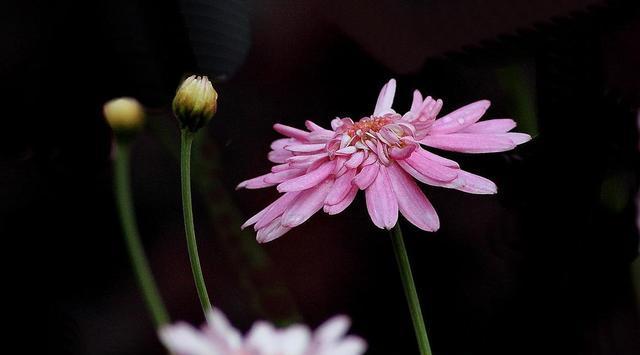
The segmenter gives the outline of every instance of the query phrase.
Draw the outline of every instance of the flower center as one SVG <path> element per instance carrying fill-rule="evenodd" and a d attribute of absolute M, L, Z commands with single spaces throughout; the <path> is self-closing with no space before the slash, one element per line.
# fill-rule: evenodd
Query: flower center
<path fill-rule="evenodd" d="M 391 117 L 385 116 L 381 117 L 365 117 L 356 122 L 344 132 L 352 137 L 357 136 L 362 136 L 369 132 L 378 132 L 383 127 L 393 121 Z"/>

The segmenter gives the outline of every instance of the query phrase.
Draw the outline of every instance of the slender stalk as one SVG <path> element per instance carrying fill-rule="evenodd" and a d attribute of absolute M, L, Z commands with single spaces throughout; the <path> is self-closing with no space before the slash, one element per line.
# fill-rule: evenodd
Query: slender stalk
<path fill-rule="evenodd" d="M 193 215 L 191 193 L 191 173 L 190 169 L 191 153 L 191 148 L 195 134 L 184 128 L 181 134 L 181 175 L 182 199 L 185 229 L 189 257 L 196 287 L 202 308 L 205 314 L 212 308 L 206 287 L 199 259 L 193 219 Z"/>
<path fill-rule="evenodd" d="M 130 148 L 128 143 L 122 142 L 116 139 L 115 148 L 114 173 L 115 177 L 114 189 L 118 211 L 128 252 L 137 281 L 155 326 L 158 327 L 167 323 L 169 319 L 167 312 L 159 293 L 148 262 L 144 252 L 137 227 L 130 187 L 130 182 L 129 178 L 130 170 L 130 154 Z"/>
<path fill-rule="evenodd" d="M 416 289 L 411 270 L 410 264 L 399 223 L 397 223 L 390 232 L 393 246 L 404 290 L 411 316 L 413 325 L 417 339 L 420 352 L 421 355 L 432 355 L 426 329 Z"/>

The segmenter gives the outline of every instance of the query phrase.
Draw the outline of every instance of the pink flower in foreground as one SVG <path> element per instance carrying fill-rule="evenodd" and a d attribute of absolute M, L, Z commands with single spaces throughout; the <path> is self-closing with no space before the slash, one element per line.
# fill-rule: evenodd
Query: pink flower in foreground
<path fill-rule="evenodd" d="M 424 99 L 419 91 L 415 90 L 411 109 L 402 116 L 391 109 L 397 83 L 392 79 L 382 88 L 372 115 L 355 122 L 350 118 L 337 118 L 331 121 L 331 129 L 324 128 L 310 121 L 306 121 L 307 131 L 276 123 L 273 129 L 287 137 L 273 141 L 268 158 L 275 164 L 270 173 L 239 183 L 238 188 L 258 189 L 275 185 L 283 195 L 270 205 L 249 219 L 241 228 L 253 225 L 259 242 L 268 242 L 283 235 L 292 228 L 301 224 L 321 209 L 331 215 L 339 213 L 349 206 L 359 190 L 364 190 L 368 212 L 376 227 L 390 229 L 396 224 L 399 212 L 417 227 L 426 231 L 436 231 L 440 224 L 436 211 L 413 179 L 429 185 L 451 188 L 474 194 L 492 194 L 497 192 L 496 184 L 487 179 L 462 170 L 457 163 L 428 151 L 423 146 L 464 153 L 486 153 L 508 151 L 532 138 L 526 134 L 508 132 L 517 125 L 510 119 L 495 119 L 477 122 L 490 105 L 489 101 L 483 100 L 472 103 L 437 119 L 443 103 L 430 97 Z"/>
<path fill-rule="evenodd" d="M 161 328 L 159 333 L 161 341 L 170 351 L 179 355 L 360 355 L 364 353 L 367 344 L 361 339 L 354 336 L 345 336 L 350 324 L 349 318 L 342 316 L 338 316 L 329 320 L 322 325 L 313 333 L 304 325 L 295 325 L 282 329 L 276 329 L 271 324 L 264 322 L 256 322 L 247 335 L 243 337 L 236 329 L 232 327 L 222 312 L 215 309 L 208 314 L 207 322 L 201 329 L 197 329 L 186 323 L 179 323 Z"/>

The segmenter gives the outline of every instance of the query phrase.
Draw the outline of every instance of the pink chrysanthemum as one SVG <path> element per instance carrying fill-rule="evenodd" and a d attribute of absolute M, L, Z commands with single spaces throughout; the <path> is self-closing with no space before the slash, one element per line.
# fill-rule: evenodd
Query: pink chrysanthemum
<path fill-rule="evenodd" d="M 197 329 L 183 322 L 161 328 L 160 332 L 160 338 L 163 344 L 173 353 L 180 355 L 362 355 L 366 348 L 365 342 L 359 337 L 345 335 L 350 325 L 349 319 L 344 316 L 338 316 L 329 320 L 322 325 L 313 333 L 305 325 L 295 325 L 282 329 L 277 329 L 267 322 L 256 322 L 244 338 L 229 322 L 221 311 L 215 309 L 209 312 L 206 323 L 201 329 Z"/>
<path fill-rule="evenodd" d="M 451 188 L 474 194 L 492 194 L 497 192 L 496 184 L 487 179 L 462 170 L 456 162 L 427 151 L 422 146 L 463 153 L 486 153 L 507 151 L 531 139 L 528 134 L 508 132 L 517 125 L 510 119 L 494 119 L 477 122 L 491 104 L 486 100 L 474 102 L 437 119 L 443 103 L 430 97 L 424 99 L 419 91 L 415 90 L 411 109 L 402 116 L 391 109 L 397 83 L 392 79 L 381 90 L 373 114 L 356 122 L 349 118 L 337 118 L 331 121 L 331 129 L 324 128 L 310 121 L 306 121 L 307 131 L 276 123 L 273 129 L 287 137 L 273 141 L 268 158 L 276 164 L 269 173 L 240 183 L 237 188 L 257 189 L 276 185 L 282 196 L 247 221 L 241 228 L 253 225 L 259 242 L 269 242 L 304 222 L 321 209 L 331 215 L 339 213 L 351 204 L 359 190 L 365 191 L 367 209 L 374 224 L 380 228 L 390 229 L 397 223 L 398 211 L 415 226 L 426 231 L 436 231 L 440 225 L 437 213 L 413 179 L 429 185 Z"/>

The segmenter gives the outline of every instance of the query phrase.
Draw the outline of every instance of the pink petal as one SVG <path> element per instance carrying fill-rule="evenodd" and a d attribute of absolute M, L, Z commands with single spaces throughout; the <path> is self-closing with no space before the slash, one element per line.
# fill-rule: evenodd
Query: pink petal
<path fill-rule="evenodd" d="M 397 160 L 403 160 L 409 157 L 418 146 L 417 144 L 408 144 L 401 148 L 394 146 L 392 146 L 389 150 L 389 156 L 394 159 Z"/>
<path fill-rule="evenodd" d="M 285 136 L 297 139 L 303 142 L 307 141 L 308 134 L 310 133 L 296 128 L 281 124 L 277 123 L 273 127 L 275 131 Z"/>
<path fill-rule="evenodd" d="M 440 156 L 421 148 L 421 149 L 416 150 L 416 153 L 422 155 L 426 158 L 435 162 L 441 165 L 457 169 L 459 168 L 459 164 L 458 163 L 454 161 Z"/>
<path fill-rule="evenodd" d="M 462 133 L 505 133 L 516 127 L 516 122 L 511 119 L 492 119 L 490 120 L 480 121 L 469 126 L 460 131 Z"/>
<path fill-rule="evenodd" d="M 347 160 L 347 157 L 343 156 L 337 156 L 334 160 L 335 162 L 334 175 L 338 176 L 343 175 L 339 172 L 344 168 L 344 166 Z"/>
<path fill-rule="evenodd" d="M 345 196 L 341 201 L 333 205 L 329 205 L 325 204 L 323 210 L 330 215 L 334 215 L 339 213 L 345 210 L 354 200 L 358 191 L 358 187 L 353 185 L 352 185 L 350 189 Z"/>
<path fill-rule="evenodd" d="M 305 173 L 304 169 L 291 169 L 287 170 L 281 171 L 275 173 L 267 174 L 264 179 L 265 183 L 273 184 L 277 184 L 291 179 L 302 175 Z"/>
<path fill-rule="evenodd" d="M 289 164 L 291 168 L 308 168 L 314 164 L 318 164 L 327 160 L 328 158 L 326 154 L 322 153 L 323 154 L 309 155 L 305 155 L 295 156 L 291 157 L 286 160 L 288 164 Z"/>
<path fill-rule="evenodd" d="M 447 134 L 457 132 L 474 123 L 483 115 L 490 106 L 490 102 L 487 100 L 481 100 L 462 107 L 436 120 L 431 127 L 428 134 L 435 135 Z"/>
<path fill-rule="evenodd" d="M 336 151 L 335 153 L 339 155 L 350 155 L 356 152 L 357 150 L 358 149 L 354 146 L 347 146 Z"/>
<path fill-rule="evenodd" d="M 284 149 L 291 152 L 302 153 L 311 153 L 320 151 L 325 149 L 327 144 L 323 144 L 319 143 L 320 144 L 293 144 L 285 146 Z"/>
<path fill-rule="evenodd" d="M 306 120 L 305 123 L 306 128 L 310 131 L 323 131 L 335 134 L 334 132 L 324 128 L 309 120 Z"/>
<path fill-rule="evenodd" d="M 250 218 L 247 221 L 241 225 L 241 230 L 243 230 L 247 227 L 254 224 L 264 216 L 269 209 L 270 209 L 272 205 L 270 205 L 260 211 Z"/>
<path fill-rule="evenodd" d="M 388 171 L 390 180 L 398 202 L 398 206 L 400 211 L 406 219 L 419 228 L 426 231 L 434 231 L 438 230 L 440 225 L 438 216 L 434 208 L 415 182 L 402 168 L 395 164 L 391 164 L 386 170 Z"/>
<path fill-rule="evenodd" d="M 439 181 L 431 178 L 419 172 L 410 165 L 406 161 L 397 161 L 398 165 L 417 180 L 428 185 L 456 189 L 464 192 L 476 194 L 493 194 L 497 192 L 497 188 L 495 184 L 489 180 L 480 176 L 472 174 L 462 170 L 458 170 L 458 177 L 452 181 L 448 182 Z"/>
<path fill-rule="evenodd" d="M 264 228 L 258 230 L 256 236 L 256 240 L 260 243 L 264 243 L 269 242 L 283 235 L 292 228 L 284 226 L 281 222 L 281 218 L 276 218 L 271 224 Z"/>
<path fill-rule="evenodd" d="M 380 171 L 374 181 L 365 191 L 367 209 L 374 224 L 378 227 L 390 230 L 397 223 L 398 213 L 398 203 L 392 188 L 387 171 L 385 167 L 380 167 Z"/>
<path fill-rule="evenodd" d="M 278 185 L 277 188 L 279 192 L 302 191 L 314 187 L 322 182 L 332 173 L 335 166 L 335 161 L 328 161 L 323 163 L 317 168 L 312 170 L 306 174 L 284 182 Z"/>
<path fill-rule="evenodd" d="M 369 187 L 377 177 L 380 165 L 378 164 L 369 164 L 371 165 L 364 166 L 358 174 L 354 177 L 353 182 L 358 187 L 363 190 Z"/>
<path fill-rule="evenodd" d="M 457 189 L 468 193 L 479 194 L 493 194 L 497 193 L 497 186 L 490 180 L 480 176 L 461 170 L 458 177 L 457 186 L 453 187 Z"/>
<path fill-rule="evenodd" d="M 404 160 L 408 163 L 416 170 L 422 174 L 432 179 L 440 181 L 447 182 L 454 180 L 457 177 L 458 169 L 454 169 L 440 164 L 430 159 L 426 158 L 425 154 L 420 153 L 424 150 L 420 149 L 414 152 L 410 157 Z"/>
<path fill-rule="evenodd" d="M 377 162 L 377 156 L 374 154 L 369 154 L 367 158 L 365 158 L 364 162 L 361 164 L 364 166 L 366 166 L 374 163 Z"/>
<path fill-rule="evenodd" d="M 363 151 L 359 151 L 355 153 L 346 161 L 345 165 L 350 168 L 355 168 L 359 166 L 364 161 L 365 157 L 365 152 Z"/>
<path fill-rule="evenodd" d="M 397 164 L 403 168 L 409 174 L 419 181 L 426 184 L 434 186 L 447 186 L 453 182 L 446 182 L 437 180 L 425 175 L 418 171 L 405 160 L 397 161 Z"/>
<path fill-rule="evenodd" d="M 252 189 L 257 189 L 272 186 L 276 184 L 272 183 L 268 183 L 263 180 L 267 177 L 271 175 L 271 173 L 267 173 L 269 174 L 262 175 L 251 179 L 246 180 L 242 182 L 237 185 L 236 190 L 239 189 L 243 188 Z"/>
<path fill-rule="evenodd" d="M 376 149 L 378 160 L 384 165 L 388 165 L 389 163 L 388 153 L 386 149 L 387 146 L 382 144 L 380 140 L 375 141 L 377 144 Z"/>
<path fill-rule="evenodd" d="M 271 162 L 279 164 L 285 163 L 287 159 L 293 156 L 293 153 L 285 150 L 284 149 L 280 149 L 278 150 L 274 150 L 269 152 L 268 154 L 268 158 Z"/>
<path fill-rule="evenodd" d="M 412 104 L 410 110 L 410 112 L 414 113 L 417 116 L 419 113 L 423 103 L 423 98 L 419 90 L 415 90 L 413 94 L 413 99 Z"/>
<path fill-rule="evenodd" d="M 275 219 L 281 216 L 284 212 L 295 200 L 300 194 L 300 192 L 289 192 L 284 194 L 277 199 L 271 204 L 267 207 L 265 212 L 256 222 L 254 229 L 258 230 L 263 228 L 271 223 Z"/>
<path fill-rule="evenodd" d="M 334 181 L 327 179 L 313 188 L 303 191 L 295 201 L 288 206 L 282 217 L 282 225 L 288 227 L 294 227 L 303 223 L 311 217 L 315 213 L 321 209 Z"/>
<path fill-rule="evenodd" d="M 373 116 L 379 116 L 389 112 L 391 109 L 395 94 L 396 88 L 396 83 L 395 79 L 391 79 L 388 83 L 384 85 L 379 94 L 374 111 Z"/>
<path fill-rule="evenodd" d="M 272 142 L 270 146 L 272 150 L 275 150 L 284 149 L 285 146 L 288 145 L 295 143 L 296 141 L 295 139 L 287 138 L 281 138 Z"/>
<path fill-rule="evenodd" d="M 291 169 L 291 166 L 287 163 L 282 163 L 284 164 L 275 165 L 271 168 L 271 172 L 274 173 L 280 172 L 282 171 Z"/>
<path fill-rule="evenodd" d="M 335 136 L 335 132 L 331 130 L 326 129 L 318 125 L 311 121 L 307 120 L 305 123 L 306 128 L 311 131 L 307 137 L 310 142 L 322 142 L 326 143 L 326 141 L 330 140 Z"/>
<path fill-rule="evenodd" d="M 333 205 L 343 200 L 352 187 L 352 181 L 356 173 L 356 169 L 350 169 L 345 173 L 337 178 L 334 183 L 331 190 L 327 196 L 325 203 L 329 205 Z"/>
<path fill-rule="evenodd" d="M 509 133 L 506 133 L 505 136 L 510 139 L 517 145 L 518 145 L 522 144 L 531 140 L 531 136 L 527 134 L 523 133 L 520 133 L 513 132 Z"/>
<path fill-rule="evenodd" d="M 453 133 L 455 134 L 440 135 L 434 136 L 428 135 L 419 142 L 425 145 L 445 150 L 468 153 L 482 153 L 501 152 L 513 149 L 516 145 L 509 137 L 504 134 L 484 134 L 462 133 Z"/>

